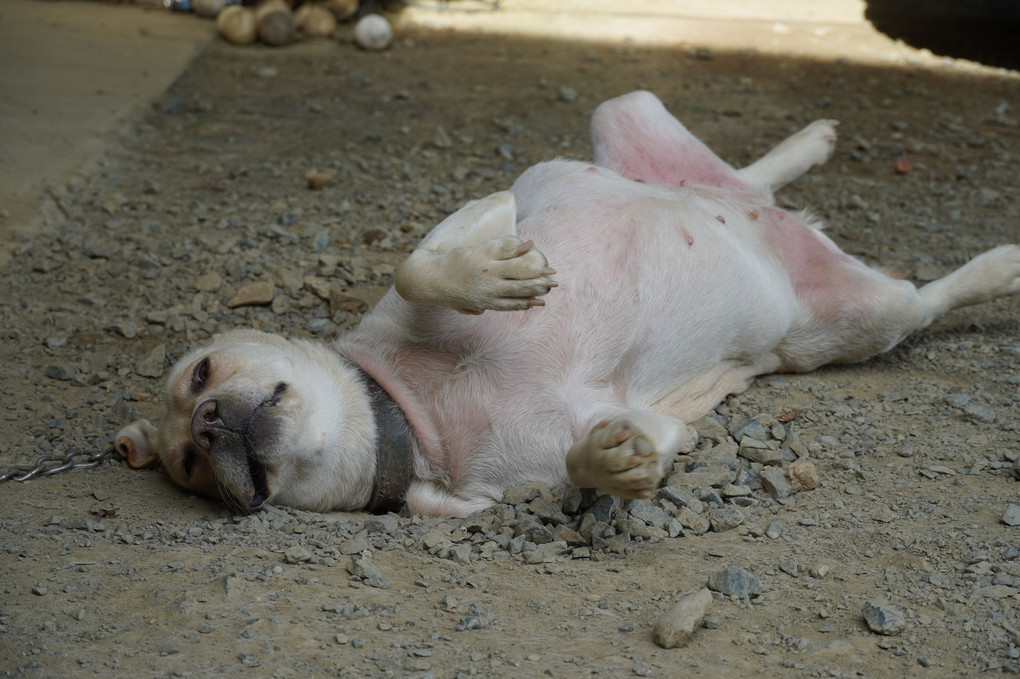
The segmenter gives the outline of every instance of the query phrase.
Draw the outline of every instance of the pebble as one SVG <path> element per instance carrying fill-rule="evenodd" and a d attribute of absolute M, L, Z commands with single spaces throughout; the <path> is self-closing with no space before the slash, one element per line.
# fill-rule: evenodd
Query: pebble
<path fill-rule="evenodd" d="M 272 303 L 275 296 L 275 286 L 269 282 L 261 281 L 246 284 L 240 288 L 237 293 L 225 304 L 230 308 L 234 308 L 246 306 L 266 306 Z"/>
<path fill-rule="evenodd" d="M 158 378 L 163 375 L 165 366 L 167 349 L 166 345 L 161 343 L 149 351 L 136 366 L 135 372 L 143 377 Z"/>
<path fill-rule="evenodd" d="M 758 577 L 742 568 L 734 566 L 729 566 L 721 570 L 711 573 L 708 578 L 708 588 L 728 596 L 733 596 L 744 599 L 761 592 L 763 588 L 763 583 Z"/>
<path fill-rule="evenodd" d="M 502 499 L 503 504 L 516 505 L 527 503 L 539 497 L 544 497 L 549 500 L 553 499 L 551 492 L 544 484 L 534 482 L 530 482 L 504 491 Z"/>
<path fill-rule="evenodd" d="M 737 441 L 744 445 L 743 440 L 748 438 L 759 443 L 758 447 L 764 447 L 764 442 L 769 436 L 769 432 L 765 425 L 756 418 L 736 417 L 731 420 L 728 430 L 731 436 Z"/>
<path fill-rule="evenodd" d="M 718 532 L 722 532 L 733 529 L 742 524 L 745 518 L 741 511 L 736 507 L 732 506 L 725 506 L 723 507 L 715 507 L 709 511 L 709 519 L 712 529 Z"/>
<path fill-rule="evenodd" d="M 300 563 L 309 561 L 313 556 L 312 552 L 301 546 L 294 546 L 284 550 L 284 556 L 287 563 L 292 564 Z"/>
<path fill-rule="evenodd" d="M 467 613 L 468 615 L 459 622 L 457 626 L 457 631 L 466 631 L 483 629 L 489 627 L 492 623 L 492 618 L 489 611 L 479 608 L 476 604 L 472 603 L 468 608 Z"/>
<path fill-rule="evenodd" d="M 48 378 L 60 381 L 67 381 L 71 380 L 71 371 L 63 365 L 55 364 L 51 364 L 45 368 L 45 373 Z"/>
<path fill-rule="evenodd" d="M 690 638 L 702 625 L 712 602 L 711 592 L 707 588 L 703 588 L 685 595 L 668 611 L 659 618 L 654 625 L 653 633 L 655 643 L 664 648 L 673 648 L 685 646 Z"/>
<path fill-rule="evenodd" d="M 1020 505 L 1009 503 L 1006 508 L 1001 518 L 1002 523 L 1009 526 L 1016 526 L 1020 525 Z"/>
<path fill-rule="evenodd" d="M 367 586 L 382 589 L 387 589 L 391 586 L 384 578 L 380 570 L 366 557 L 356 557 L 352 561 L 349 571 L 356 577 L 360 578 Z"/>
<path fill-rule="evenodd" d="M 335 177 L 334 173 L 314 170 L 310 172 L 306 177 L 307 185 L 310 190 L 319 190 L 335 185 Z"/>
<path fill-rule="evenodd" d="M 862 614 L 870 630 L 878 634 L 889 636 L 900 634 L 906 627 L 906 611 L 902 606 L 892 603 L 867 601 L 862 608 Z"/>
<path fill-rule="evenodd" d="M 817 488 L 821 485 L 814 462 L 804 459 L 799 459 L 789 464 L 786 468 L 786 474 L 791 486 L 794 491 L 809 491 Z"/>
<path fill-rule="evenodd" d="M 374 51 L 384 50 L 389 47 L 393 39 L 393 31 L 388 21 L 382 16 L 378 14 L 367 14 L 357 21 L 354 30 L 354 42 L 363 49 Z"/>
<path fill-rule="evenodd" d="M 825 564 L 818 564 L 811 567 L 809 571 L 810 575 L 816 578 L 821 579 L 827 576 L 830 571 L 830 567 Z"/>
<path fill-rule="evenodd" d="M 785 473 L 780 467 L 775 466 L 765 468 L 761 473 L 760 477 L 763 487 L 773 499 L 781 501 L 786 499 L 795 494 L 795 490 L 787 480 Z"/>
<path fill-rule="evenodd" d="M 784 460 L 781 450 L 773 450 L 768 448 L 765 443 L 749 437 L 744 437 L 741 441 L 739 452 L 741 456 L 753 462 L 768 466 L 780 465 Z"/>

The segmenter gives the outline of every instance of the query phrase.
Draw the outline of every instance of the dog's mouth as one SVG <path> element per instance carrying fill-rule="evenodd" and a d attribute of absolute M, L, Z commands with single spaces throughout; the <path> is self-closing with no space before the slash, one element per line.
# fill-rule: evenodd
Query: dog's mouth
<path fill-rule="evenodd" d="M 281 383 L 265 400 L 253 406 L 240 399 L 224 397 L 209 399 L 198 406 L 192 416 L 191 433 L 195 445 L 206 452 L 223 499 L 238 510 L 251 511 L 261 507 L 271 496 L 270 481 L 273 452 L 279 445 L 282 424 L 277 406 L 287 386 Z"/>
<path fill-rule="evenodd" d="M 257 458 L 249 443 L 245 450 L 249 475 L 251 481 L 253 492 L 249 499 L 248 503 L 249 509 L 254 510 L 261 506 L 268 498 L 270 494 L 268 486 L 266 466 Z"/>

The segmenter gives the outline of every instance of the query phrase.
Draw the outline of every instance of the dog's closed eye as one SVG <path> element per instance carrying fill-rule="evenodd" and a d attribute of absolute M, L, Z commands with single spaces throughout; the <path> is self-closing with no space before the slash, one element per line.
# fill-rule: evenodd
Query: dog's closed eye
<path fill-rule="evenodd" d="M 210 376 L 212 367 L 210 359 L 206 357 L 197 364 L 192 375 L 190 390 L 192 394 L 196 394 L 204 388 Z"/>

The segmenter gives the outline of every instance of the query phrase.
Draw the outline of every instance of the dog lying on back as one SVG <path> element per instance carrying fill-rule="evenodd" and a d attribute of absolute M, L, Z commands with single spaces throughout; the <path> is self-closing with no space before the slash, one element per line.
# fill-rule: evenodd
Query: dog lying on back
<path fill-rule="evenodd" d="M 357 327 L 330 346 L 247 330 L 228 332 L 181 359 L 171 372 L 164 416 L 158 430 L 144 419 L 128 426 L 117 436 L 117 447 L 136 468 L 160 462 L 176 483 L 252 510 L 266 502 L 313 510 L 407 510 L 424 514 L 465 515 L 497 503 L 506 489 L 531 481 L 601 489 L 623 498 L 650 498 L 677 452 L 691 450 L 697 439 L 689 424 L 763 373 L 811 370 L 824 364 L 859 361 L 890 348 L 950 309 L 1020 292 L 1020 246 L 1007 244 L 985 253 L 947 276 L 922 287 L 887 277 L 841 252 L 808 216 L 775 208 L 773 192 L 829 157 L 836 138 L 834 121 L 816 120 L 748 167 L 736 171 L 699 142 L 648 92 L 636 92 L 601 104 L 592 120 L 594 163 L 553 160 L 528 169 L 509 190 L 470 203 L 436 227 L 396 271 L 394 286 Z"/>

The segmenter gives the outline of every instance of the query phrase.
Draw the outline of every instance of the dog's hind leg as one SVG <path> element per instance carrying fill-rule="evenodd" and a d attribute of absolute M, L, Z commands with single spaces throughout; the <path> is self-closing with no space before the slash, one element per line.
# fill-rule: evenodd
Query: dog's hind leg
<path fill-rule="evenodd" d="M 770 192 L 774 192 L 805 173 L 810 169 L 825 162 L 830 156 L 835 145 L 837 120 L 816 120 L 801 130 L 784 140 L 757 161 L 739 171 L 748 181 Z"/>
<path fill-rule="evenodd" d="M 638 181 L 669 186 L 680 186 L 687 183 L 711 186 L 740 191 L 753 191 L 756 187 L 735 169 L 721 159 L 691 133 L 673 116 L 668 112 L 659 99 L 649 92 L 638 91 L 602 103 L 593 114 L 591 130 L 595 163 L 615 171 L 627 178 Z"/>
<path fill-rule="evenodd" d="M 988 301 L 1001 296 L 1020 294 L 1020 244 L 999 246 L 976 257 L 955 271 L 920 288 L 919 293 L 925 308 L 925 325 L 938 316 L 952 309 Z"/>
<path fill-rule="evenodd" d="M 626 411 L 601 420 L 568 450 L 566 461 L 568 476 L 573 484 L 582 488 L 597 488 L 622 498 L 648 498 L 653 495 L 663 475 L 678 452 L 691 450 L 697 442 L 691 431 L 681 420 L 665 415 L 644 411 Z"/>
<path fill-rule="evenodd" d="M 401 297 L 415 304 L 453 309 L 466 313 L 478 314 L 485 310 L 521 310 L 544 304 L 540 297 L 557 285 L 551 277 L 556 272 L 548 266 L 545 256 L 529 241 L 524 241 L 516 236 L 516 209 L 513 193 L 501 192 L 470 203 L 435 227 L 416 249 L 396 270 L 394 286 Z"/>
<path fill-rule="evenodd" d="M 953 309 L 990 300 L 1000 296 L 1020 293 L 1020 245 L 1004 245 L 980 255 L 950 274 L 918 289 L 908 281 L 892 279 L 842 254 L 820 233 L 803 225 L 800 244 L 793 247 L 794 235 L 788 232 L 784 251 L 801 308 L 793 327 L 776 349 L 783 370 L 804 371 L 829 363 L 846 363 L 859 361 L 892 348 L 911 333 L 926 326 L 939 316 Z"/>

